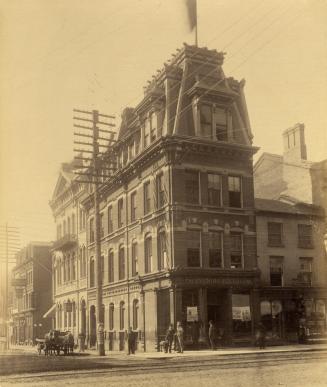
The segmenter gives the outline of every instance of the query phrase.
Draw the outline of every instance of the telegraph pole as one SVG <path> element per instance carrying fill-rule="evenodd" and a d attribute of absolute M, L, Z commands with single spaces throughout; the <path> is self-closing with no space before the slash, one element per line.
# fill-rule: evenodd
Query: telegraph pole
<path fill-rule="evenodd" d="M 0 257 L 0 261 L 5 263 L 5 297 L 4 314 L 6 338 L 6 349 L 9 349 L 9 332 L 8 325 L 9 315 L 8 311 L 9 307 L 9 263 L 15 263 L 14 255 L 20 250 L 18 243 L 19 243 L 19 233 L 17 227 L 9 227 L 6 222 L 5 226 L 0 226 L 0 249 L 1 253 Z"/>
<path fill-rule="evenodd" d="M 74 135 L 85 138 L 93 139 L 86 142 L 79 139 L 73 143 L 84 146 L 73 151 L 77 152 L 76 160 L 81 160 L 83 165 L 79 165 L 74 173 L 80 176 L 81 180 L 75 180 L 84 183 L 93 183 L 94 217 L 94 229 L 96 281 L 96 312 L 98 352 L 99 356 L 105 356 L 104 339 L 104 317 L 102 305 L 102 280 L 103 270 L 101 256 L 101 236 L 100 211 L 99 188 L 106 178 L 110 177 L 111 173 L 114 169 L 110 155 L 110 149 L 115 141 L 114 138 L 115 133 L 114 131 L 101 128 L 102 125 L 112 127 L 116 126 L 110 122 L 104 121 L 107 119 L 113 119 L 116 117 L 101 114 L 96 110 L 91 111 L 86 111 L 74 109 L 73 111 L 84 115 L 81 117 L 74 116 L 74 120 L 84 121 L 88 122 L 90 126 L 74 124 L 74 127 L 91 131 L 92 134 L 83 132 L 75 132 Z M 90 157 L 84 157 L 84 153 L 92 155 Z M 109 138 L 104 136 L 109 134 Z M 101 146 L 104 150 L 100 151 Z"/>

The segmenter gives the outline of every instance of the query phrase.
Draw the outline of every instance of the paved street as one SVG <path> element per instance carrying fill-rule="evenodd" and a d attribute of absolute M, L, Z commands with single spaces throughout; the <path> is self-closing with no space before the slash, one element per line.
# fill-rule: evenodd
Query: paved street
<path fill-rule="evenodd" d="M 214 365 L 203 369 L 200 363 L 192 369 L 185 369 L 181 367 L 175 371 L 169 368 L 162 369 L 148 368 L 145 373 L 141 370 L 134 372 L 127 369 L 116 374 L 109 370 L 78 372 L 66 374 L 48 375 L 44 374 L 36 376 L 3 378 L 0 382 L 0 387 L 13 386 L 47 387 L 64 386 L 88 386 L 96 384 L 97 387 L 112 386 L 154 386 L 158 387 L 165 386 L 203 386 L 228 387 L 249 386 L 253 387 L 260 386 L 314 387 L 327 385 L 327 365 L 325 360 L 302 360 L 286 363 L 269 364 L 257 362 L 241 365 L 235 364 L 224 368 Z"/>
<path fill-rule="evenodd" d="M 271 348 L 261 351 L 255 348 L 242 348 L 213 351 L 189 351 L 182 355 L 178 354 L 150 353 L 138 353 L 135 357 L 120 353 L 114 353 L 110 356 L 100 357 L 94 355 L 56 356 L 37 356 L 33 351 L 13 351 L 0 354 L 0 387 L 21 385 L 36 386 L 62 386 L 62 384 L 72 386 L 88 386 L 96 382 L 97 387 L 112 385 L 123 386 L 132 386 L 136 385 L 147 386 L 187 386 L 266 386 L 323 386 L 327 385 L 327 351 L 325 346 L 287 346 Z"/>

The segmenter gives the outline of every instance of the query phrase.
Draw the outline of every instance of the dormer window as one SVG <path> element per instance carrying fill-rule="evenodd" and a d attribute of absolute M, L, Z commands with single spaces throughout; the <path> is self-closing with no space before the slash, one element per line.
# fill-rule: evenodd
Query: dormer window
<path fill-rule="evenodd" d="M 216 107 L 214 110 L 213 118 L 214 124 L 214 132 L 217 140 L 220 141 L 228 141 L 227 122 L 227 113 L 225 109 Z"/>
<path fill-rule="evenodd" d="M 208 138 L 206 139 L 211 139 L 212 137 L 212 107 L 208 105 L 202 105 L 200 108 L 200 116 L 201 134 L 202 136 Z"/>
<path fill-rule="evenodd" d="M 205 104 L 200 106 L 200 130 L 201 136 L 210 139 L 214 139 L 220 141 L 228 141 L 228 117 L 227 110 L 222 107 L 216 107 L 212 105 L 207 105 Z"/>
<path fill-rule="evenodd" d="M 146 148 L 150 143 L 150 120 L 148 119 L 145 120 L 144 131 L 144 148 Z"/>
<path fill-rule="evenodd" d="M 150 141 L 151 143 L 156 140 L 157 134 L 157 115 L 155 113 L 151 113 L 150 118 Z"/>

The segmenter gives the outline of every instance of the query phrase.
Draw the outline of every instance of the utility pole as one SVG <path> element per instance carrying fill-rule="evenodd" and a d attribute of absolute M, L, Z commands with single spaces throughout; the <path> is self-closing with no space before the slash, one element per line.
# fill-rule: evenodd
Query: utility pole
<path fill-rule="evenodd" d="M 101 255 L 101 235 L 99 186 L 109 177 L 114 169 L 114 161 L 110 152 L 112 145 L 115 141 L 114 137 L 115 132 L 111 130 L 103 129 L 101 125 L 112 127 L 116 127 L 113 123 L 104 121 L 116 118 L 112 116 L 101 114 L 96 110 L 88 111 L 74 109 L 73 111 L 83 115 L 83 117 L 73 116 L 74 121 L 75 120 L 88 122 L 90 126 L 81 125 L 80 123 L 74 125 L 74 127 L 85 130 L 82 132 L 74 132 L 75 136 L 92 139 L 92 142 L 79 139 L 73 143 L 84 146 L 81 148 L 74 148 L 74 152 L 78 152 L 74 160 L 81 160 L 74 173 L 82 178 L 76 182 L 89 184 L 93 184 L 94 216 L 95 267 L 96 287 L 96 302 L 97 340 L 99 356 L 105 356 L 104 339 L 104 317 L 102 303 L 102 281 L 103 271 Z M 85 153 L 90 155 L 90 157 L 84 157 Z M 110 137 L 103 137 L 108 134 Z M 101 152 L 100 148 L 105 148 Z"/>
<path fill-rule="evenodd" d="M 7 223 L 3 226 L 0 226 L 0 259 L 1 263 L 5 262 L 5 293 L 3 310 L 4 314 L 6 340 L 6 349 L 9 349 L 9 331 L 8 327 L 9 319 L 9 315 L 8 311 L 9 307 L 9 263 L 15 263 L 15 254 L 20 250 L 19 243 L 19 233 L 18 228 L 14 227 L 10 227 Z"/>

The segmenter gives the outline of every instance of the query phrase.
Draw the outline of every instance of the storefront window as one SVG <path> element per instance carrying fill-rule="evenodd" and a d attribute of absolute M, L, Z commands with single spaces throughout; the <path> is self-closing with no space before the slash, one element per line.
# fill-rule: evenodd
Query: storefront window
<path fill-rule="evenodd" d="M 326 306 L 324 300 L 316 299 L 308 299 L 304 301 L 305 309 L 305 325 L 307 329 L 307 335 L 312 338 L 321 336 L 327 334 L 326 325 Z"/>
<path fill-rule="evenodd" d="M 247 337 L 251 337 L 252 335 L 251 321 L 250 298 L 249 294 L 232 294 L 232 307 L 233 329 L 233 334 L 234 338 L 243 337 L 241 338 Z"/>
<path fill-rule="evenodd" d="M 261 320 L 265 327 L 267 332 L 267 338 L 272 339 L 280 339 L 282 335 L 282 310 L 283 310 L 281 301 L 277 300 L 269 301 L 270 300 L 265 300 L 260 302 L 261 316 Z"/>

